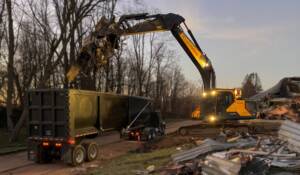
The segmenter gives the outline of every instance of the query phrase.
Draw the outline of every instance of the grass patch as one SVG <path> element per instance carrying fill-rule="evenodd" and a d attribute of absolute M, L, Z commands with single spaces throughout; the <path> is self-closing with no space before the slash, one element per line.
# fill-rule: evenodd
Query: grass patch
<path fill-rule="evenodd" d="M 9 143 L 10 134 L 7 130 L 3 129 L 0 130 L 0 155 L 3 154 L 12 153 L 10 152 L 15 152 L 23 150 L 27 149 L 26 148 L 26 140 L 27 136 L 26 132 L 26 128 L 22 128 L 19 135 L 18 136 L 15 142 Z"/>
<path fill-rule="evenodd" d="M 4 147 L 0 148 L 0 155 L 11 153 L 17 152 L 20 151 L 26 150 L 27 146 L 26 148 L 26 145 L 23 144 L 21 145 L 16 144 L 16 145 Z"/>
<path fill-rule="evenodd" d="M 162 166 L 169 162 L 170 160 L 170 155 L 176 152 L 176 147 L 171 147 L 173 148 L 168 148 L 152 151 L 154 152 L 146 153 L 127 153 L 127 154 L 111 160 L 111 161 L 106 163 L 101 166 L 103 167 L 98 168 L 89 174 L 98 175 L 130 175 L 135 174 L 134 172 L 137 170 L 145 170 L 148 166 L 153 165 L 157 168 Z"/>

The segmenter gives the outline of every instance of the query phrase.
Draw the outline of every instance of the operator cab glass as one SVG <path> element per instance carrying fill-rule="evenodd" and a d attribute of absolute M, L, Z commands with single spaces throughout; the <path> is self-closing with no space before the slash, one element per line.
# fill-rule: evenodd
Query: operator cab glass
<path fill-rule="evenodd" d="M 219 119 L 226 113 L 226 109 L 234 102 L 234 97 L 232 93 L 233 92 L 223 91 L 210 91 L 212 92 L 203 93 L 202 95 L 200 104 L 201 108 L 201 118 L 204 119 L 208 119 L 209 116 L 213 116 Z"/>
<path fill-rule="evenodd" d="M 210 115 L 216 114 L 216 110 L 215 106 L 216 102 L 216 97 L 214 96 L 208 96 L 204 98 L 202 97 L 200 104 L 201 118 L 205 118 Z"/>
<path fill-rule="evenodd" d="M 217 115 L 221 115 L 225 113 L 226 113 L 226 109 L 233 103 L 234 99 L 233 94 L 230 92 L 219 92 L 218 96 L 217 97 L 217 102 L 216 107 Z"/>

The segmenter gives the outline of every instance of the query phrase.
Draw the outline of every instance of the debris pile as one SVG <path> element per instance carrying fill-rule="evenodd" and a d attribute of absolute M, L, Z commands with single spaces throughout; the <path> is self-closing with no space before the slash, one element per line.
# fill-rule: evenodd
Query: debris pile
<path fill-rule="evenodd" d="M 256 142 L 255 140 L 251 138 L 247 139 L 239 139 L 237 142 L 233 143 L 223 143 L 207 138 L 209 139 L 205 139 L 203 143 L 196 147 L 192 149 L 178 153 L 172 156 L 173 161 L 178 162 L 182 162 L 184 161 L 193 159 L 201 155 L 205 154 L 209 152 L 216 151 L 221 151 L 232 148 L 240 148 L 253 146 L 257 143 Z"/>
<path fill-rule="evenodd" d="M 271 102 L 269 106 L 262 110 L 260 117 L 264 119 L 281 119 L 279 120 L 287 119 L 296 122 L 300 123 L 300 98 L 297 98 L 293 99 L 274 99 L 269 101 Z"/>
<path fill-rule="evenodd" d="M 253 101 L 257 103 L 258 110 L 259 112 L 259 117 L 265 119 L 278 119 L 283 120 L 287 119 L 296 122 L 300 122 L 300 77 L 286 77 L 281 79 L 278 83 L 271 88 L 267 90 L 253 96 L 248 99 L 249 101 Z"/>
<path fill-rule="evenodd" d="M 244 175 L 257 174 L 261 174 L 261 175 L 269 173 L 275 170 L 275 172 L 289 171 L 296 172 L 300 172 L 300 124 L 286 120 L 282 125 L 278 132 L 278 136 L 241 134 L 232 138 L 227 137 L 224 141 L 220 141 L 209 139 L 197 142 L 199 145 L 191 149 L 181 151 L 171 156 L 172 162 L 159 173 L 167 175 L 174 174 L 186 175 L 190 174 L 192 175 L 196 174 L 213 175 L 218 174 L 231 175 L 246 174 Z"/>

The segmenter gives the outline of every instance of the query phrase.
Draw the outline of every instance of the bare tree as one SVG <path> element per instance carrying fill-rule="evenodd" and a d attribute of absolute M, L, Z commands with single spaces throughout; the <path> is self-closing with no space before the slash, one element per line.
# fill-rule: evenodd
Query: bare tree
<path fill-rule="evenodd" d="M 3 62 L 4 53 L 3 55 L 2 51 L 2 43 L 4 39 L 5 29 L 6 24 L 5 23 L 3 19 L 4 17 L 5 6 L 5 1 L 2 1 L 0 4 L 0 90 L 2 89 L 5 83 L 5 81 L 7 73 L 5 69 L 5 67 L 2 62 Z M 4 103 L 4 101 L 2 102 L 3 99 L 0 98 L 0 104 L 3 103 Z M 1 97 L 3 98 L 3 96 Z"/>
<path fill-rule="evenodd" d="M 14 31 L 13 27 L 12 8 L 12 4 L 11 0 L 6 0 L 7 13 L 8 23 L 8 62 L 7 71 L 8 75 L 7 77 L 8 81 L 7 86 L 8 87 L 7 92 L 7 126 L 10 131 L 12 131 L 13 127 L 12 116 L 12 109 L 13 111 L 12 101 L 14 89 L 14 83 L 13 85 L 14 79 L 14 51 L 15 47 L 14 42 Z"/>
<path fill-rule="evenodd" d="M 178 105 L 178 98 L 183 94 L 181 94 L 184 90 L 187 84 L 185 80 L 184 76 L 181 72 L 180 68 L 177 65 L 174 69 L 173 76 L 171 80 L 171 110 L 174 112 Z"/>
<path fill-rule="evenodd" d="M 152 80 L 153 68 L 154 70 L 155 57 L 157 57 L 160 53 L 162 46 L 163 45 L 158 45 L 158 47 L 155 47 L 157 38 L 154 36 L 156 36 L 155 33 L 151 33 L 149 37 L 149 52 L 148 65 L 149 65 L 146 70 L 145 85 L 145 96 L 149 96 L 150 94 L 150 85 Z"/>
<path fill-rule="evenodd" d="M 125 73 L 127 66 L 125 58 L 123 54 L 124 52 L 124 48 L 125 44 L 123 39 L 121 42 L 120 40 L 120 47 L 116 53 L 114 57 L 115 59 L 116 73 L 115 77 L 116 85 L 116 93 L 119 94 L 123 93 L 125 81 L 124 76 L 125 78 Z"/>
<path fill-rule="evenodd" d="M 22 31 L 20 38 L 18 42 L 19 43 L 18 52 L 20 56 L 16 60 L 14 71 L 16 89 L 17 89 L 19 99 L 21 107 L 23 106 L 25 91 L 31 87 L 37 88 L 38 74 L 38 69 L 41 69 L 40 65 L 42 65 L 42 61 L 45 56 L 44 47 L 45 43 L 42 37 L 40 37 L 35 24 L 31 22 L 23 21 L 20 25 Z"/>
<path fill-rule="evenodd" d="M 37 70 L 35 71 L 33 78 L 26 78 L 28 80 L 26 84 L 31 84 L 31 79 L 36 83 L 36 87 L 49 87 L 53 86 L 57 87 L 62 82 L 67 86 L 66 78 L 61 78 L 60 74 L 65 75 L 67 69 L 69 64 L 69 59 L 67 50 L 68 46 L 72 51 L 70 56 L 74 57 L 75 37 L 75 32 L 79 27 L 83 19 L 90 15 L 93 10 L 95 10 L 103 0 L 69 0 L 71 1 L 65 0 L 64 1 L 52 0 L 49 4 L 49 0 L 39 1 L 27 0 L 26 7 L 30 9 L 29 13 L 22 7 L 20 7 L 22 11 L 36 26 L 35 30 L 39 32 L 34 34 L 42 37 L 44 50 L 42 54 L 44 57 L 40 60 L 39 56 L 34 58 L 31 54 L 29 57 L 38 60 L 39 65 L 33 69 Z M 11 137 L 12 142 L 15 138 L 24 122 L 26 117 L 26 110 L 24 110 L 15 128 Z M 18 91 L 24 92 L 25 88 L 21 88 L 20 79 L 25 80 L 23 77 L 16 75 Z M 50 6 L 55 9 L 56 19 L 53 19 L 51 13 Z M 40 49 L 38 44 L 35 49 Z M 59 65 L 64 65 L 62 70 Z M 56 80 L 59 78 L 63 80 Z M 59 28 L 55 26 L 57 24 Z"/>
<path fill-rule="evenodd" d="M 147 38 L 144 33 L 143 35 L 136 35 L 132 36 L 132 50 L 129 50 L 129 61 L 131 69 L 130 76 L 135 76 L 134 80 L 130 82 L 136 84 L 132 87 L 136 87 L 135 92 L 136 90 L 136 95 L 143 96 L 148 96 L 149 94 L 149 89 L 152 76 L 152 72 L 154 67 L 155 56 L 157 55 L 157 50 L 154 49 L 154 43 L 155 39 L 154 34 L 152 34 Z M 149 46 L 149 50 L 147 50 L 146 46 Z M 149 39 L 149 43 L 148 44 L 147 39 Z M 147 56 L 147 53 L 149 53 L 149 56 Z M 159 48 L 158 51 L 159 53 Z"/>
<path fill-rule="evenodd" d="M 248 98 L 262 91 L 262 85 L 259 77 L 257 73 L 251 73 L 246 75 L 244 80 L 242 84 L 242 95 L 244 98 Z"/>
<path fill-rule="evenodd" d="M 49 12 L 49 5 L 48 1 L 41 1 L 37 3 L 34 3 L 33 0 L 27 0 L 32 14 L 29 14 L 34 21 L 38 24 L 42 31 L 48 46 L 48 51 L 43 71 L 42 74 L 42 78 L 38 85 L 41 87 L 45 87 L 50 86 L 50 79 L 53 72 L 57 66 L 61 63 L 63 58 L 65 70 L 66 68 L 67 70 L 68 62 L 66 50 L 70 40 L 74 34 L 76 29 L 83 19 L 89 15 L 103 0 L 85 0 L 77 1 L 73 0 L 69 1 L 65 0 L 64 1 L 52 0 L 53 5 L 55 9 L 55 14 L 57 18 L 57 23 L 60 28 L 59 33 L 56 32 L 51 25 L 48 10 Z"/>
<path fill-rule="evenodd" d="M 2 47 L 1 48 L 2 44 L 2 41 L 4 37 L 5 27 L 5 23 L 3 19 L 4 17 L 5 5 L 5 1 L 2 1 L 0 4 L 0 50 Z"/>

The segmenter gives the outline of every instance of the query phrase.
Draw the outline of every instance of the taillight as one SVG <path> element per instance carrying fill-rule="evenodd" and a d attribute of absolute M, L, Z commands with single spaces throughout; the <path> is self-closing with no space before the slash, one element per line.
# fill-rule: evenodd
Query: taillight
<path fill-rule="evenodd" d="M 42 146 L 46 147 L 49 146 L 49 142 L 42 142 Z"/>
<path fill-rule="evenodd" d="M 55 147 L 62 147 L 62 143 L 55 143 Z"/>
<path fill-rule="evenodd" d="M 73 138 L 69 138 L 67 141 L 68 144 L 73 145 L 75 144 L 75 139 Z"/>

